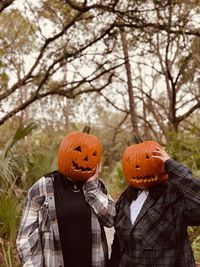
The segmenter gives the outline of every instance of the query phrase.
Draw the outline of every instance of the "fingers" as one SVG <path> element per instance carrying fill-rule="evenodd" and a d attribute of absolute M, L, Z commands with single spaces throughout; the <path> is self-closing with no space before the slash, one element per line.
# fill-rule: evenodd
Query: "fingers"
<path fill-rule="evenodd" d="M 102 163 L 100 162 L 98 166 L 97 164 L 98 173 L 100 173 L 102 168 Z"/>
<path fill-rule="evenodd" d="M 162 160 L 164 162 L 168 159 L 170 159 L 170 157 L 164 149 L 160 147 L 157 147 L 156 150 L 153 151 L 153 153 L 152 157 L 155 158 Z"/>
<path fill-rule="evenodd" d="M 97 179 L 101 171 L 101 161 L 98 166 L 97 164 L 97 167 L 93 176 L 92 176 L 86 181 L 92 181 Z"/>

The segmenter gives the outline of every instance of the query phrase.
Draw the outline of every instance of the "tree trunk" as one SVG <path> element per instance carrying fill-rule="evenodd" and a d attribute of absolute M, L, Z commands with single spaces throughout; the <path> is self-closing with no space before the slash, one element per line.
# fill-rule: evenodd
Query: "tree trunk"
<path fill-rule="evenodd" d="M 120 32 L 122 44 L 124 56 L 125 61 L 125 65 L 127 77 L 127 82 L 129 99 L 130 113 L 131 117 L 131 121 L 133 132 L 137 135 L 139 135 L 137 118 L 136 109 L 135 98 L 133 90 L 132 80 L 131 73 L 131 67 L 129 59 L 128 49 L 126 37 L 126 32 L 125 34 L 124 28 L 120 27 Z"/>

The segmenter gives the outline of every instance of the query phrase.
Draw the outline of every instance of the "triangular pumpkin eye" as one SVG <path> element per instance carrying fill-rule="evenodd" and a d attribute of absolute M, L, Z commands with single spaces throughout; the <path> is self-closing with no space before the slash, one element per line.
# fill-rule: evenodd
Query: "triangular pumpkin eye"
<path fill-rule="evenodd" d="M 95 151 L 93 154 L 93 156 L 97 156 L 97 152 Z"/>
<path fill-rule="evenodd" d="M 81 152 L 81 146 L 79 146 L 74 149 L 75 150 Z"/>

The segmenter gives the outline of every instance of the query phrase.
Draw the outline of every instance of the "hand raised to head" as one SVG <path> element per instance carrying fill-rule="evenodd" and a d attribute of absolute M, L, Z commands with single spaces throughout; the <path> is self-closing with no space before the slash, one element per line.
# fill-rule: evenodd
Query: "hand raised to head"
<path fill-rule="evenodd" d="M 167 160 L 171 158 L 166 151 L 162 148 L 158 147 L 157 149 L 153 151 L 153 156 L 151 157 L 159 159 L 163 161 L 163 163 Z"/>
<path fill-rule="evenodd" d="M 93 176 L 92 176 L 86 181 L 93 181 L 97 179 L 98 178 L 101 171 L 101 161 L 99 165 L 98 164 L 96 170 Z"/>

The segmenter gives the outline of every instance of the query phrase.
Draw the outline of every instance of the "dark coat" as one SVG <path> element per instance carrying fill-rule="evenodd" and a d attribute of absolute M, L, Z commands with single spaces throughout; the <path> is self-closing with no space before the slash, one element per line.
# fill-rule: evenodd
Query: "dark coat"
<path fill-rule="evenodd" d="M 194 267 L 195 263 L 187 231 L 187 227 L 191 225 L 200 225 L 200 179 L 195 179 L 189 169 L 171 159 L 165 162 L 165 169 L 169 177 L 164 192 L 156 199 L 149 194 L 133 226 L 130 219 L 130 206 L 125 194 L 120 199 L 117 204 L 117 214 L 115 222 L 115 234 L 111 252 L 110 267 Z"/>

